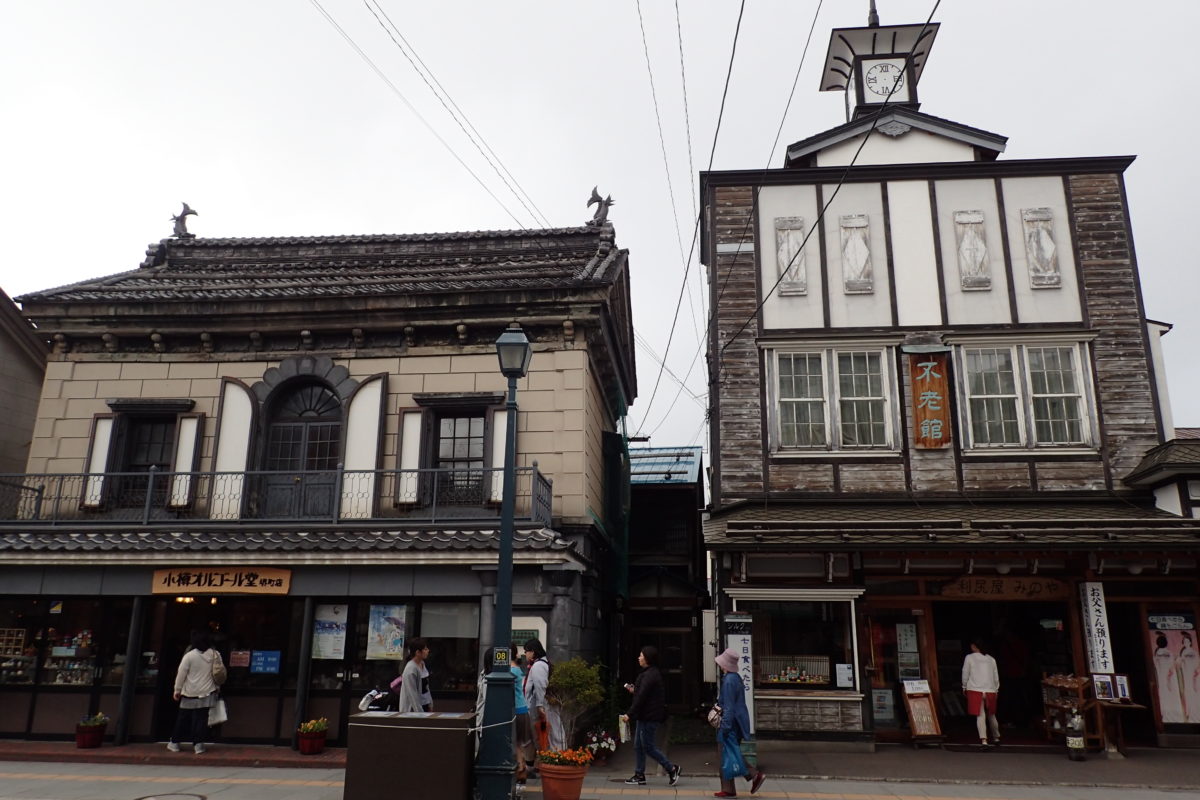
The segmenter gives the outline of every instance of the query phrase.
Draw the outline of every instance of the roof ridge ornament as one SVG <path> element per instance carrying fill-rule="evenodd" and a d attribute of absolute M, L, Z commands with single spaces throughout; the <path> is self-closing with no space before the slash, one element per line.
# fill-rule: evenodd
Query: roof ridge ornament
<path fill-rule="evenodd" d="M 182 239 L 194 239 L 195 235 L 187 231 L 187 217 L 193 215 L 199 214 L 183 201 L 181 213 L 170 218 L 174 223 L 173 236 Z"/>
<path fill-rule="evenodd" d="M 592 219 L 586 223 L 588 227 L 599 227 L 606 224 L 609 208 L 615 204 L 610 195 L 602 199 L 598 192 L 598 186 L 594 186 L 591 196 L 587 203 L 588 208 L 596 203 L 597 208 Z"/>
<path fill-rule="evenodd" d="M 868 27 L 879 27 L 880 23 L 876 7 L 875 0 L 870 0 L 869 4 L 868 23 L 867 22 Z"/>

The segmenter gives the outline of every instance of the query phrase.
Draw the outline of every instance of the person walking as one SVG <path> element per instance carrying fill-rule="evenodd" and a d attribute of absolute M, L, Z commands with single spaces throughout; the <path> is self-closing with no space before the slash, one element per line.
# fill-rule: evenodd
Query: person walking
<path fill-rule="evenodd" d="M 537 751 L 551 749 L 553 744 L 550 710 L 546 696 L 547 689 L 552 667 L 546 656 L 546 651 L 538 639 L 534 638 L 526 641 L 524 645 L 527 667 L 524 683 L 524 690 L 530 721 L 533 731 L 533 741 Z"/>
<path fill-rule="evenodd" d="M 976 717 L 977 730 L 982 748 L 989 747 L 988 733 L 989 727 L 992 735 L 992 743 L 998 745 L 1000 741 L 999 723 L 996 714 L 1000 681 L 996 661 L 987 651 L 986 644 L 978 638 L 970 644 L 970 653 L 966 656 L 962 670 L 962 687 L 966 698 L 968 715 Z"/>
<path fill-rule="evenodd" d="M 665 685 L 657 666 L 658 654 L 657 648 L 647 645 L 642 648 L 638 656 L 638 664 L 642 668 L 633 685 L 627 683 L 625 687 L 633 696 L 629 711 L 621 717 L 626 722 L 633 721 L 636 726 L 634 734 L 635 764 L 635 774 L 624 782 L 628 785 L 646 785 L 645 766 L 647 754 L 659 763 L 667 773 L 669 785 L 674 787 L 678 782 L 681 772 L 680 766 L 671 763 L 657 747 L 655 738 L 659 725 L 666 720 Z"/>
<path fill-rule="evenodd" d="M 729 648 L 714 658 L 722 673 L 719 686 L 718 704 L 722 710 L 721 723 L 716 733 L 721 757 L 721 790 L 715 793 L 714 797 L 736 797 L 735 777 L 742 776 L 751 784 L 751 794 L 757 793 L 766 777 L 764 772 L 748 765 L 741 754 L 741 742 L 750 735 L 749 713 L 745 701 L 745 688 L 741 677 L 738 673 L 739 658 L 734 648 Z"/>
<path fill-rule="evenodd" d="M 417 637 L 408 642 L 411 656 L 403 671 L 399 694 L 399 703 L 398 708 L 401 713 L 410 712 L 432 712 L 432 697 L 430 687 L 430 673 L 425 663 L 431 650 L 425 638 Z"/>
<path fill-rule="evenodd" d="M 528 706 L 524 691 L 524 673 L 519 664 L 518 649 L 514 644 L 510 650 L 510 671 L 513 676 L 514 696 L 514 731 L 513 735 L 514 753 L 517 765 L 516 780 L 517 787 L 523 787 L 526 782 L 528 767 L 532 762 L 529 751 L 531 742 L 531 730 Z"/>
<path fill-rule="evenodd" d="M 191 633 L 190 648 L 184 655 L 178 668 L 174 686 L 173 697 L 179 704 L 179 711 L 173 733 L 167 744 L 167 749 L 172 752 L 180 752 L 180 742 L 190 740 L 195 754 L 206 753 L 205 741 L 208 731 L 208 709 L 215 705 L 218 698 L 218 687 L 214 677 L 214 670 L 220 661 L 220 654 L 210 646 L 208 633 L 196 630 Z"/>

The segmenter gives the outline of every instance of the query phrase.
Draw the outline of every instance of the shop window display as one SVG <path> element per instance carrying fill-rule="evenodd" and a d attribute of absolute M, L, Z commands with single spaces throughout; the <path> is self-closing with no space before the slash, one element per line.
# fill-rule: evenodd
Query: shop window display
<path fill-rule="evenodd" d="M 454 603 L 450 602 L 427 602 L 420 605 L 419 635 L 429 640 L 431 652 L 427 662 L 430 673 L 430 685 L 434 692 L 472 692 L 476 691 L 479 668 L 479 606 L 477 602 Z"/>
<path fill-rule="evenodd" d="M 99 601 L 85 601 L 68 598 L 64 600 L 51 600 L 43 603 L 46 612 L 34 637 L 34 642 L 40 648 L 42 661 L 39 673 L 39 683 L 46 685 L 92 686 L 97 680 L 96 655 L 99 643 L 96 628 L 101 619 Z"/>
<path fill-rule="evenodd" d="M 37 649 L 33 639 L 41 613 L 37 601 L 13 600 L 0 600 L 0 685 L 28 685 L 34 682 L 36 673 Z"/>
<path fill-rule="evenodd" d="M 853 660 L 850 623 L 850 603 L 825 601 L 802 602 L 750 601 L 739 603 L 739 611 L 752 615 L 755 647 L 755 682 L 758 687 L 808 689 L 851 688 L 837 685 L 835 669 L 837 664 L 851 664 Z"/>

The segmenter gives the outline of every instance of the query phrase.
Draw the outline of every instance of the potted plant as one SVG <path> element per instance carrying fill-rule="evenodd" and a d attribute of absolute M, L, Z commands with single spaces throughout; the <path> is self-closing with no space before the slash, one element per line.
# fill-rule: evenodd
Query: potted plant
<path fill-rule="evenodd" d="M 94 715 L 82 717 L 76 725 L 76 748 L 100 748 L 110 718 L 101 711 Z"/>
<path fill-rule="evenodd" d="M 328 727 L 328 719 L 323 717 L 301 723 L 298 728 L 298 737 L 299 753 L 307 755 L 315 755 L 324 751 Z"/>
<path fill-rule="evenodd" d="M 569 748 L 574 744 L 576 727 L 579 719 L 596 707 L 604 700 L 599 664 L 590 665 L 581 658 L 576 657 L 553 666 L 546 693 L 548 703 L 556 709 L 563 729 L 563 740 Z"/>
<path fill-rule="evenodd" d="M 592 753 L 594 761 L 597 765 L 603 765 L 607 763 L 608 759 L 615 751 L 617 747 L 617 742 L 615 736 L 601 727 L 597 727 L 590 730 L 584 737 L 584 746 Z"/>
<path fill-rule="evenodd" d="M 574 749 L 538 751 L 537 755 L 542 784 L 542 800 L 580 800 L 584 778 L 592 758 L 592 752 L 584 747 Z"/>

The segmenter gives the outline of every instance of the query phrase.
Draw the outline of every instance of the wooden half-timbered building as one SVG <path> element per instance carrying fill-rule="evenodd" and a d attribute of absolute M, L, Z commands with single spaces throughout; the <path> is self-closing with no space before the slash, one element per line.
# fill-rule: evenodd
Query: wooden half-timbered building
<path fill-rule="evenodd" d="M 714 310 L 709 335 L 712 502 L 705 528 L 721 615 L 749 615 L 746 675 L 758 735 L 786 735 L 863 745 L 930 734 L 929 719 L 910 720 L 904 691 L 927 690 L 942 734 L 978 744 L 974 721 L 965 716 L 959 673 L 972 638 L 987 637 L 1001 670 L 1000 718 L 1009 741 L 1042 742 L 1063 732 L 1045 719 L 1041 680 L 1056 674 L 1123 676 L 1132 702 L 1122 709 L 1125 735 L 1149 741 L 1192 742 L 1200 732 L 1200 683 L 1183 685 L 1200 675 L 1194 649 L 1200 524 L 1156 503 L 1153 463 L 1129 481 L 1147 453 L 1172 438 L 1159 337 L 1168 327 L 1145 318 L 1124 181 L 1133 156 L 1005 160 L 1006 137 L 928 114 L 919 107 L 917 88 L 939 25 L 874 25 L 833 31 L 820 89 L 847 93 L 847 122 L 789 146 L 782 168 L 703 172 L 703 252 Z M 1102 744 L 1100 712 L 1089 718 L 1089 745 Z"/>

